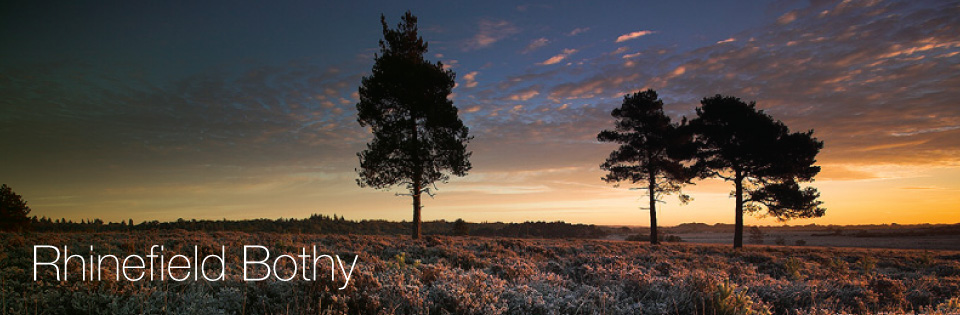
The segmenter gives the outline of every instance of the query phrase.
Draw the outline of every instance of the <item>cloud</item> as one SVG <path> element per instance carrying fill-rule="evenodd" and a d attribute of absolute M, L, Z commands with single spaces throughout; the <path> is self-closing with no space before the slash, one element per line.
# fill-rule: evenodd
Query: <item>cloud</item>
<path fill-rule="evenodd" d="M 894 132 L 889 134 L 896 137 L 907 137 L 911 136 L 924 134 L 929 133 L 936 133 L 960 129 L 960 126 L 945 126 L 943 127 L 931 128 L 910 130 L 899 132 Z"/>
<path fill-rule="evenodd" d="M 476 81 L 476 77 L 479 73 L 476 71 L 472 71 L 462 76 L 465 81 L 464 87 L 467 88 L 473 88 L 477 86 L 478 82 Z"/>
<path fill-rule="evenodd" d="M 817 175 L 817 179 L 821 180 L 834 181 L 868 180 L 879 178 L 879 176 L 873 172 L 860 168 L 855 165 L 841 164 L 825 164 L 821 166 L 821 172 Z"/>
<path fill-rule="evenodd" d="M 682 75 L 686 72 L 686 68 L 683 66 L 677 66 L 673 71 L 669 73 L 667 77 L 670 78 L 678 77 L 678 76 Z"/>
<path fill-rule="evenodd" d="M 580 99 L 585 99 L 608 96 L 623 92 L 628 89 L 628 86 L 632 85 L 640 80 L 642 74 L 636 71 L 627 73 L 602 73 L 580 81 L 559 84 L 550 89 L 549 99 L 559 103 L 561 100 Z"/>
<path fill-rule="evenodd" d="M 642 31 L 638 31 L 629 33 L 619 36 L 616 40 L 617 44 L 618 43 L 634 39 L 651 34 L 655 33 L 654 31 L 644 30 L 640 30 Z"/>
<path fill-rule="evenodd" d="M 483 19 L 478 22 L 478 32 L 469 40 L 464 44 L 463 49 L 465 51 L 469 51 L 476 50 L 488 47 L 497 42 L 515 34 L 519 33 L 519 29 L 510 22 L 503 20 L 491 20 Z"/>
<path fill-rule="evenodd" d="M 609 53 L 612 55 L 619 55 L 629 51 L 630 48 L 625 46 L 622 46 L 611 52 Z"/>
<path fill-rule="evenodd" d="M 445 70 L 449 70 L 454 68 L 458 66 L 459 62 L 459 61 L 455 59 L 451 59 L 444 62 L 442 62 L 443 69 Z"/>
<path fill-rule="evenodd" d="M 512 195 L 516 194 L 521 195 L 527 195 L 548 192 L 552 190 L 548 185 L 504 185 L 496 184 L 496 185 L 488 183 L 482 184 L 465 183 L 442 190 L 446 193 L 458 192 L 459 193 L 475 193 L 493 195 Z"/>
<path fill-rule="evenodd" d="M 906 190 L 940 190 L 944 189 L 942 187 L 934 186 L 907 186 L 903 187 L 899 187 L 899 189 Z"/>
<path fill-rule="evenodd" d="M 576 53 L 578 51 L 575 49 L 564 49 L 562 53 L 556 55 L 538 64 L 543 65 L 551 65 L 556 64 L 562 61 L 572 54 Z"/>
<path fill-rule="evenodd" d="M 576 28 L 571 31 L 566 35 L 570 36 L 575 36 L 586 32 L 590 30 L 590 28 L 589 27 L 586 27 L 582 28 Z"/>
<path fill-rule="evenodd" d="M 815 129 L 815 136 L 827 143 L 818 159 L 826 163 L 861 165 L 894 161 L 904 164 L 960 165 L 960 107 L 955 105 L 960 96 L 956 59 L 960 52 L 960 7 L 945 4 L 878 1 L 870 5 L 830 4 L 817 2 L 791 12 L 790 23 L 776 22 L 737 34 L 734 41 L 721 41 L 724 45 L 709 45 L 687 51 L 645 49 L 629 55 L 607 54 L 583 59 L 584 65 L 565 67 L 550 77 L 574 78 L 545 84 L 540 92 L 556 103 L 569 103 L 572 99 L 595 104 L 643 88 L 655 88 L 665 100 L 671 114 L 691 116 L 701 97 L 721 93 L 757 101 L 759 106 L 797 131 Z M 557 56 L 556 64 L 565 60 Z"/>
<path fill-rule="evenodd" d="M 724 40 L 718 41 L 717 44 L 721 44 L 728 43 L 736 41 L 736 39 L 732 37 L 731 37 Z"/>
<path fill-rule="evenodd" d="M 781 25 L 783 25 L 791 23 L 797 19 L 797 12 L 795 11 L 791 11 L 789 12 L 784 14 L 777 19 L 777 23 Z"/>
<path fill-rule="evenodd" d="M 514 101 L 527 101 L 540 94 L 539 89 L 542 87 L 538 86 L 534 86 L 521 90 L 509 96 L 508 99 Z"/>
<path fill-rule="evenodd" d="M 659 88 L 661 95 L 682 95 L 689 100 L 718 93 L 729 94 L 752 100 L 795 130 L 816 129 L 815 135 L 827 143 L 820 159 L 825 162 L 870 164 L 891 161 L 908 164 L 935 164 L 960 165 L 960 159 L 953 155 L 960 152 L 960 138 L 952 139 L 960 133 L 960 110 L 955 101 L 960 95 L 956 63 L 940 57 L 960 52 L 960 7 L 942 4 L 906 4 L 876 0 L 870 4 L 854 5 L 843 3 L 823 7 L 820 3 L 793 11 L 779 21 L 753 33 L 741 34 L 751 40 L 704 47 L 673 58 L 674 68 L 659 69 L 662 74 L 649 79 L 644 84 Z"/>
<path fill-rule="evenodd" d="M 19 83 L 0 86 L 0 92 L 10 97 L 0 101 L 0 115 L 4 132 L 29 145 L 17 145 L 15 150 L 6 150 L 0 172 L 13 181 L 35 184 L 37 194 L 54 196 L 66 194 L 83 196 L 74 206 L 55 208 L 34 208 L 48 215 L 70 217 L 79 211 L 92 211 L 107 220 L 113 211 L 126 218 L 168 219 L 167 215 L 187 217 L 201 213 L 232 216 L 218 210 L 238 206 L 254 211 L 270 205 L 287 208 L 289 200 L 277 200 L 277 194 L 294 199 L 308 191 L 339 190 L 352 182 L 355 154 L 368 139 L 369 133 L 357 124 L 354 107 L 340 98 L 351 97 L 362 74 L 351 71 L 330 72 L 312 64 L 290 64 L 288 68 L 245 62 L 224 65 L 229 71 L 214 69 L 157 86 L 138 78 L 135 73 L 111 73 L 109 68 L 84 65 L 44 67 L 26 66 L 22 72 L 12 69 L 4 73 Z M 319 179 L 301 179 L 322 173 L 346 173 L 350 175 L 332 184 Z M 145 187 L 144 191 L 116 196 L 108 192 L 129 187 Z M 193 187 L 190 194 L 179 195 L 176 187 Z M 238 195 L 221 193 L 234 188 L 251 193 Z M 63 191 L 49 183 L 74 187 Z M 11 143 L 0 139 L 0 147 L 9 148 Z"/>
<path fill-rule="evenodd" d="M 526 82 L 545 82 L 554 80 L 557 75 L 567 70 L 568 69 L 554 68 L 544 71 L 533 71 L 522 74 L 509 76 L 495 85 L 498 90 L 508 90 L 514 87 L 522 84 Z M 538 70 L 543 68 L 537 68 Z"/>
<path fill-rule="evenodd" d="M 193 164 L 224 163 L 246 156 L 250 162 L 261 163 L 265 155 L 297 155 L 291 148 L 324 147 L 326 152 L 334 152 L 360 141 L 363 129 L 349 122 L 354 111 L 351 91 L 362 75 L 326 71 L 311 65 L 294 65 L 287 69 L 251 64 L 229 66 L 249 71 L 201 73 L 159 88 L 135 79 L 116 81 L 103 88 L 97 85 L 113 76 L 104 69 L 88 69 L 83 66 L 47 70 L 31 69 L 32 77 L 23 77 L 21 82 L 40 80 L 51 84 L 0 87 L 4 94 L 12 97 L 3 107 L 3 117 L 20 118 L 3 123 L 8 132 L 23 133 L 20 138 L 39 144 L 21 148 L 14 160 L 25 158 L 31 160 L 24 169 L 40 174 L 51 163 L 59 163 L 57 156 L 71 156 L 69 163 L 75 169 L 102 169 L 112 164 L 112 169 L 134 172 L 158 160 L 169 160 L 159 165 L 173 165 L 185 161 Z M 75 71 L 86 75 L 67 81 L 54 78 L 64 75 L 73 78 Z M 71 146 L 53 147 L 43 143 L 70 142 Z M 29 132 L 39 127 L 43 128 L 43 133 Z M 49 160 L 34 158 L 37 156 L 51 156 Z"/>
<path fill-rule="evenodd" d="M 536 50 L 545 46 L 550 42 L 547 38 L 539 38 L 530 42 L 527 46 L 521 53 L 526 54 Z"/>

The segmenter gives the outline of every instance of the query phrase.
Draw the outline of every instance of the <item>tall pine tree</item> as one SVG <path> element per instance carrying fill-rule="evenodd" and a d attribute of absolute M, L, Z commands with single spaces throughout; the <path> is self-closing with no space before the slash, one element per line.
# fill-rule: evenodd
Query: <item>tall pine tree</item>
<path fill-rule="evenodd" d="M 605 130 L 598 134 L 598 141 L 619 143 L 620 147 L 613 151 L 600 167 L 609 173 L 602 179 L 607 182 L 628 182 L 642 185 L 641 189 L 646 190 L 649 198 L 649 207 L 651 232 L 650 237 L 651 244 L 659 244 L 656 205 L 662 195 L 679 192 L 683 185 L 688 184 L 691 178 L 691 171 L 683 165 L 684 160 L 692 158 L 690 137 L 684 135 L 678 125 L 673 123 L 663 110 L 663 103 L 652 89 L 625 96 L 621 107 L 613 110 L 611 114 L 616 120 L 614 130 Z M 686 203 L 690 198 L 680 192 L 681 202 Z"/>
<path fill-rule="evenodd" d="M 813 181 L 814 176 L 819 173 L 820 167 L 814 165 L 816 156 L 824 144 L 812 136 L 813 131 L 791 133 L 786 125 L 756 108 L 754 101 L 748 104 L 735 97 L 718 95 L 701 100 L 701 107 L 696 109 L 697 117 L 689 123 L 696 136 L 699 146 L 697 163 L 703 177 L 718 177 L 734 183 L 735 213 L 734 249 L 742 247 L 744 212 L 759 213 L 766 209 L 766 214 L 782 220 L 819 217 L 825 213 L 825 209 L 820 207 L 819 192 L 813 187 L 800 188 L 799 182 Z"/>
<path fill-rule="evenodd" d="M 471 137 L 468 133 L 468 129 L 459 118 L 457 109 L 449 98 L 454 84 L 455 73 L 450 70 L 445 70 L 440 62 L 432 63 L 423 58 L 427 50 L 427 43 L 418 35 L 417 18 L 408 11 L 402 18 L 396 29 L 390 29 L 382 15 L 383 38 L 380 42 L 380 53 L 376 56 L 371 75 L 363 78 L 359 90 L 360 101 L 357 105 L 359 125 L 370 128 L 374 137 L 365 150 L 357 154 L 360 162 L 358 186 L 384 189 L 396 185 L 403 185 L 413 199 L 413 223 L 412 238 L 421 237 L 421 195 L 425 193 L 432 196 L 431 188 L 437 182 L 447 182 L 450 174 L 464 177 L 471 168 L 469 160 L 471 153 L 465 149 Z"/>

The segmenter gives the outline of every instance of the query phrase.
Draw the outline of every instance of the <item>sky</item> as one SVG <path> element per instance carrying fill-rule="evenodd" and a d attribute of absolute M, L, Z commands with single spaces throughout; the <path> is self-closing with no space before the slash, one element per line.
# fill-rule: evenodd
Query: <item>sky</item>
<path fill-rule="evenodd" d="M 314 213 L 343 215 L 348 219 L 411 220 L 411 202 L 402 189 L 378 190 L 357 187 L 357 155 L 373 136 L 355 120 L 360 78 L 369 74 L 381 36 L 380 14 L 394 27 L 407 9 L 418 15 L 420 35 L 429 43 L 428 60 L 441 62 L 455 72 L 457 85 L 451 96 L 471 134 L 472 168 L 468 176 L 437 184 L 436 197 L 424 199 L 423 219 L 520 222 L 534 220 L 623 225 L 648 225 L 644 192 L 602 182 L 600 165 L 616 145 L 595 140 L 601 130 L 614 128 L 610 111 L 620 105 L 625 94 L 655 88 L 672 118 L 693 117 L 700 100 L 719 93 L 757 102 L 757 106 L 795 131 L 811 130 L 825 145 L 817 159 L 822 171 L 810 185 L 818 188 L 827 214 L 820 218 L 787 221 L 791 224 L 959 223 L 960 211 L 960 3 L 953 1 L 777 1 L 468 2 L 332 1 L 96 1 L 3 1 L 0 13 L 0 180 L 26 199 L 33 215 L 72 219 L 134 220 L 300 218 Z M 674 196 L 666 196 L 658 210 L 660 225 L 690 222 L 733 223 L 734 217 L 731 182 L 706 179 L 684 189 L 695 200 L 682 206 Z M 746 224 L 781 225 L 775 218 L 751 216 Z"/>

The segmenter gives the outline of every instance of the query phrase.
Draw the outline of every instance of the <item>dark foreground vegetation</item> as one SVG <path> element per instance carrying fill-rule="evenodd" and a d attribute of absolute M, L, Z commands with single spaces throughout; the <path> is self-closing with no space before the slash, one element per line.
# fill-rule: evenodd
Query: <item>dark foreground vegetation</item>
<path fill-rule="evenodd" d="M 84 233 L 1 233 L 0 296 L 4 313 L 83 314 L 219 314 L 684 314 L 776 314 L 897 313 L 956 314 L 960 308 L 960 252 L 750 246 L 736 251 L 727 246 L 677 244 L 653 246 L 636 242 L 592 240 L 545 240 L 436 236 L 413 240 L 408 236 L 369 236 L 185 231 L 159 231 Z M 242 244 L 259 244 L 270 248 L 276 254 L 298 255 L 299 248 L 317 246 L 317 252 L 359 257 L 349 285 L 342 292 L 343 280 L 243 282 L 239 268 L 228 269 L 226 281 L 78 281 L 58 282 L 48 273 L 41 273 L 42 281 L 32 281 L 32 246 L 37 244 L 67 245 L 80 252 L 92 243 L 100 254 L 126 255 L 146 252 L 151 244 L 164 244 L 167 255 L 192 251 L 194 245 L 209 247 L 227 246 L 227 266 L 238 266 Z"/>

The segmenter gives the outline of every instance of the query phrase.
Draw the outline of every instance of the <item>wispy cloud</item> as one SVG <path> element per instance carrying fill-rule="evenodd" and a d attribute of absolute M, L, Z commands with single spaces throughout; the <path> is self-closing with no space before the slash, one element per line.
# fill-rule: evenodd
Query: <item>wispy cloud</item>
<path fill-rule="evenodd" d="M 717 42 L 717 44 L 721 44 L 728 43 L 736 41 L 736 39 L 732 37 L 725 39 Z"/>
<path fill-rule="evenodd" d="M 797 11 L 791 11 L 782 15 L 777 19 L 777 23 L 783 25 L 791 23 L 797 19 Z"/>
<path fill-rule="evenodd" d="M 476 81 L 476 77 L 479 73 L 477 71 L 473 71 L 466 74 L 461 77 L 465 80 L 464 87 L 467 88 L 473 88 L 477 86 L 478 82 Z"/>
<path fill-rule="evenodd" d="M 956 58 L 960 53 L 960 7 L 946 4 L 905 4 L 879 0 L 871 5 L 829 4 L 814 3 L 760 28 L 744 32 L 719 43 L 684 52 L 645 49 L 624 55 L 628 50 L 619 48 L 615 53 L 583 58 L 585 65 L 561 68 L 553 77 L 571 77 L 575 79 L 545 84 L 540 92 L 556 103 L 569 103 L 571 99 L 600 104 L 619 95 L 648 87 L 658 89 L 678 115 L 690 115 L 701 97 L 721 93 L 757 101 L 760 106 L 795 130 L 816 129 L 815 135 L 827 143 L 821 158 L 826 163 L 870 164 L 891 161 L 907 164 L 960 164 L 960 108 L 955 105 L 960 97 L 960 79 L 956 75 Z M 570 57 L 559 54 L 539 64 L 559 64 Z M 648 33 L 624 34 L 623 41 Z"/>
<path fill-rule="evenodd" d="M 534 51 L 547 45 L 550 41 L 546 38 L 539 38 L 530 42 L 522 52 L 524 54 L 526 54 Z"/>
<path fill-rule="evenodd" d="M 620 91 L 625 84 L 629 84 L 638 81 L 641 76 L 640 72 L 631 74 L 619 75 L 605 75 L 601 74 L 576 82 L 565 83 L 554 86 L 550 91 L 549 98 L 555 101 L 567 99 L 582 99 L 606 96 L 613 93 L 612 91 Z"/>
<path fill-rule="evenodd" d="M 621 46 L 623 47 L 619 47 L 615 50 L 611 52 L 610 51 L 610 55 L 619 55 L 624 53 L 630 50 L 630 48 L 625 46 Z"/>
<path fill-rule="evenodd" d="M 942 127 L 930 128 L 910 130 L 899 132 L 895 132 L 889 134 L 897 137 L 906 137 L 924 134 L 929 133 L 936 133 L 950 131 L 960 129 L 960 126 L 944 126 Z"/>
<path fill-rule="evenodd" d="M 551 65 L 556 64 L 564 60 L 571 55 L 578 52 L 578 50 L 574 49 L 564 49 L 562 53 L 556 55 L 538 64 L 543 65 Z"/>
<path fill-rule="evenodd" d="M 463 50 L 468 51 L 480 49 L 488 47 L 497 42 L 520 32 L 519 28 L 507 21 L 503 20 L 491 20 L 483 19 L 478 22 L 478 30 L 476 34 L 463 45 Z"/>
<path fill-rule="evenodd" d="M 519 91 L 509 96 L 508 99 L 514 101 L 527 101 L 540 94 L 539 89 L 542 87 L 538 86 L 534 86 Z"/>
<path fill-rule="evenodd" d="M 586 32 L 590 30 L 590 28 L 589 27 L 585 27 L 583 28 L 576 28 L 567 33 L 568 36 L 575 36 Z"/>
<path fill-rule="evenodd" d="M 663 74 L 652 77 L 645 84 L 660 88 L 663 95 L 711 95 L 717 93 L 731 94 L 758 101 L 769 112 L 800 130 L 815 129 L 816 135 L 827 142 L 822 159 L 827 162 L 874 163 L 887 162 L 960 165 L 960 107 L 956 107 L 956 99 L 960 98 L 955 58 L 960 49 L 960 7 L 945 4 L 906 6 L 901 3 L 876 1 L 854 5 L 846 2 L 834 5 L 813 5 L 790 12 L 761 31 L 744 34 L 746 41 L 721 41 L 724 45 L 709 46 L 674 58 L 676 67 L 659 69 Z"/>
<path fill-rule="evenodd" d="M 646 30 L 640 30 L 642 31 L 637 31 L 621 35 L 616 39 L 616 43 L 618 43 L 638 38 L 655 33 L 654 31 Z"/>
<path fill-rule="evenodd" d="M 900 189 L 905 190 L 940 190 L 944 189 L 942 187 L 934 186 L 908 186 L 904 187 L 900 187 Z"/>

